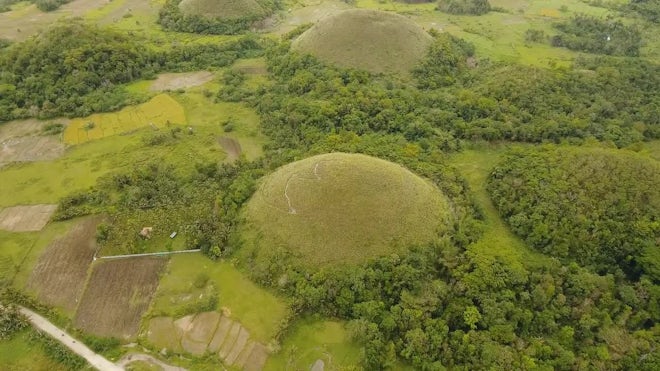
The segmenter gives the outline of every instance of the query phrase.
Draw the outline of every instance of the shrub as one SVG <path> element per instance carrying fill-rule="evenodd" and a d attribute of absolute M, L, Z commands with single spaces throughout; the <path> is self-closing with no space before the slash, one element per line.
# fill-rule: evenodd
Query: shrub
<path fill-rule="evenodd" d="M 492 9 L 488 1 L 489 0 L 438 0 L 438 9 L 444 12 L 452 14 L 457 14 L 480 15 L 487 13 Z"/>

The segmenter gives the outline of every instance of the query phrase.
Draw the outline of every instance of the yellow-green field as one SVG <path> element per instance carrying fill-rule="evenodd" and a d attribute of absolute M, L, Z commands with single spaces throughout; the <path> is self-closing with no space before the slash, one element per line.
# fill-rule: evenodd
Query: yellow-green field
<path fill-rule="evenodd" d="M 65 131 L 63 137 L 65 144 L 79 144 L 92 140 L 123 133 L 143 127 L 162 128 L 169 124 L 186 124 L 184 110 L 179 103 L 166 94 L 160 94 L 145 103 L 135 106 L 129 106 L 117 112 L 96 114 L 83 118 L 72 119 Z"/>

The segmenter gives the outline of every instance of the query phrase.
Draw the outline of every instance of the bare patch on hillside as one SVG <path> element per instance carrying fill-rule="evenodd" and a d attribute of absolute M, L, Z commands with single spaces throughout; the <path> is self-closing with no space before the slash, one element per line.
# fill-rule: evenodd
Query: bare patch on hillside
<path fill-rule="evenodd" d="M 227 153 L 229 161 L 233 161 L 239 158 L 241 153 L 241 148 L 240 144 L 236 139 L 227 137 L 221 137 L 217 139 L 223 150 Z"/>

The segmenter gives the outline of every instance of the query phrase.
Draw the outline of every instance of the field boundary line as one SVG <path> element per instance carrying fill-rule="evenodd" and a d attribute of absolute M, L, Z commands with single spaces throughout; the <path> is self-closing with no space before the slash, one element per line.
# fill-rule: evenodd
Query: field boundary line
<path fill-rule="evenodd" d="M 101 259 L 120 259 L 140 257 L 151 256 L 164 256 L 178 254 L 190 253 L 194 253 L 201 252 L 201 249 L 194 249 L 192 250 L 188 250 L 172 251 L 162 252 L 146 253 L 134 254 L 114 255 L 95 257 L 94 256 L 94 260 Z"/>

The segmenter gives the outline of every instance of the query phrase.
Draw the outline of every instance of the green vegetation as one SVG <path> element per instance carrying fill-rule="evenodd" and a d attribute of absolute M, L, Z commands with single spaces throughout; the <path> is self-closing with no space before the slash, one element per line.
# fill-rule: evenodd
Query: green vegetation
<path fill-rule="evenodd" d="M 612 55 L 639 56 L 642 43 L 641 33 L 637 27 L 633 25 L 627 25 L 620 21 L 612 18 L 600 19 L 592 16 L 582 15 L 578 15 L 567 21 L 558 23 L 554 26 L 562 33 L 552 37 L 551 41 L 553 46 L 570 48 L 569 49 L 594 53 Z"/>
<path fill-rule="evenodd" d="M 252 254 L 272 256 L 273 251 L 260 251 L 281 249 L 283 254 L 292 256 L 303 264 L 314 266 L 361 263 L 374 257 L 404 252 L 405 247 L 427 243 L 445 232 L 453 219 L 446 199 L 430 182 L 418 177 L 404 168 L 372 157 L 352 154 L 335 153 L 310 157 L 284 166 L 260 181 L 256 192 L 246 207 L 246 225 L 250 235 L 255 236 L 255 241 L 243 242 Z"/>
<path fill-rule="evenodd" d="M 158 21 L 163 28 L 167 30 L 208 34 L 234 34 L 246 31 L 257 22 L 271 15 L 276 10 L 281 7 L 280 0 L 167 0 L 160 11 Z"/>
<path fill-rule="evenodd" d="M 444 12 L 452 14 L 458 14 L 479 15 L 487 13 L 492 9 L 488 0 L 438 0 L 438 9 Z"/>
<path fill-rule="evenodd" d="M 264 369 L 276 371 L 289 368 L 298 369 L 307 369 L 319 359 L 323 361 L 326 369 L 337 370 L 350 369 L 360 364 L 360 347 L 352 341 L 344 323 L 335 321 L 324 321 L 310 317 L 299 320 L 289 328 L 287 335 L 278 354 L 269 359 Z"/>
<path fill-rule="evenodd" d="M 62 5 L 70 2 L 72 0 L 28 0 L 33 3 L 41 10 L 46 12 L 52 11 L 58 9 Z M 4 12 L 10 10 L 11 5 L 18 3 L 23 0 L 0 0 L 0 12 Z"/>
<path fill-rule="evenodd" d="M 50 354 L 44 350 L 40 343 L 37 343 L 37 336 L 35 332 L 31 330 L 25 330 L 13 337 L 7 341 L 0 341 L 0 364 L 4 370 L 36 370 L 40 369 L 44 370 L 63 371 L 72 369 L 65 363 L 58 362 L 58 360 L 51 358 Z"/>
<path fill-rule="evenodd" d="M 626 152 L 593 148 L 586 149 L 546 148 L 514 152 L 495 168 L 489 180 L 489 190 L 500 212 L 515 232 L 524 238 L 527 243 L 549 255 L 566 260 L 574 260 L 599 272 L 624 273 L 636 281 L 645 274 L 655 281 L 660 280 L 657 256 L 657 241 L 660 236 L 660 189 L 656 186 L 660 180 L 660 165 L 657 161 Z"/>
<path fill-rule="evenodd" d="M 396 14 L 371 10 L 355 9 L 341 12 L 323 19 L 299 36 L 293 43 L 294 50 L 311 54 L 326 62 L 344 67 L 361 69 L 378 73 L 392 72 L 403 73 L 410 71 L 414 66 L 424 55 L 431 41 L 430 36 L 420 27 L 405 17 Z"/>
<path fill-rule="evenodd" d="M 282 324 L 286 320 L 287 314 L 286 302 L 254 284 L 231 264 L 224 261 L 214 262 L 199 254 L 184 254 L 172 256 L 166 272 L 161 281 L 149 316 L 170 316 L 178 318 L 185 315 L 204 311 L 201 304 L 206 300 L 208 293 L 215 293 L 217 302 L 217 309 L 225 308 L 231 316 L 241 322 L 250 332 L 253 338 L 266 343 L 278 335 Z"/>

